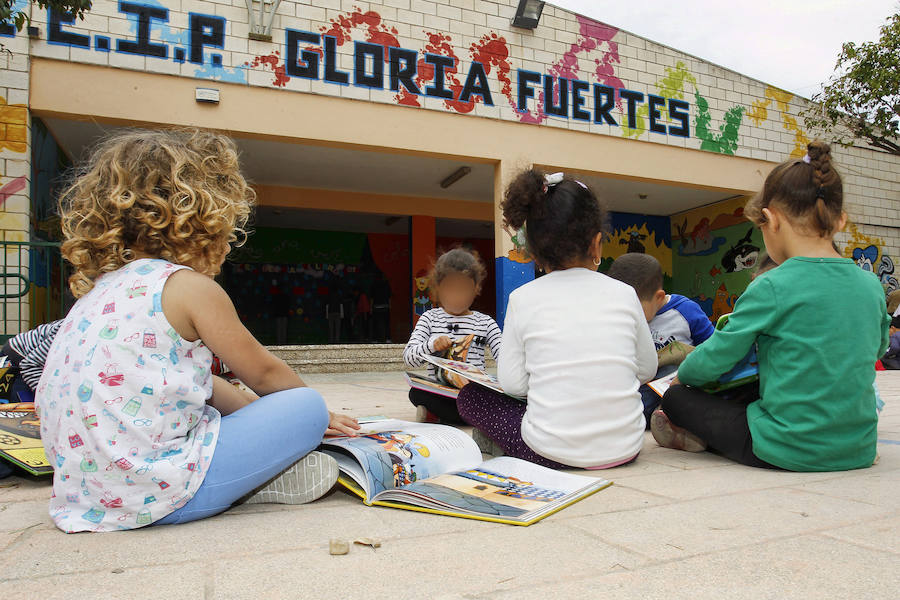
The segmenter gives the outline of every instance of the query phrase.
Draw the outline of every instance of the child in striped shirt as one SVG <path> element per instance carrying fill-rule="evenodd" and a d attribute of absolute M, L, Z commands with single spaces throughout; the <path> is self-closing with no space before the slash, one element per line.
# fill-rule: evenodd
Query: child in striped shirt
<path fill-rule="evenodd" d="M 53 322 L 40 325 L 35 328 L 17 335 L 7 341 L 0 353 L 7 358 L 12 366 L 18 369 L 23 380 L 33 392 L 36 389 L 42 374 L 49 350 L 63 320 L 58 320 Z"/>
<path fill-rule="evenodd" d="M 456 342 L 470 335 L 475 336 L 469 347 L 466 362 L 481 368 L 485 367 L 484 349 L 488 344 L 494 357 L 499 356 L 502 334 L 497 322 L 489 316 L 470 309 L 486 276 L 486 269 L 476 252 L 460 248 L 456 248 L 441 255 L 434 264 L 430 278 L 439 308 L 428 310 L 420 317 L 404 351 L 404 360 L 408 366 L 415 368 L 427 364 L 423 356 L 440 354 L 446 351 Z M 424 422 L 463 423 L 453 400 L 423 390 L 411 389 L 409 395 L 410 400 L 417 408 L 417 421 Z M 435 367 L 429 363 L 428 372 L 433 379 L 436 375 Z"/>

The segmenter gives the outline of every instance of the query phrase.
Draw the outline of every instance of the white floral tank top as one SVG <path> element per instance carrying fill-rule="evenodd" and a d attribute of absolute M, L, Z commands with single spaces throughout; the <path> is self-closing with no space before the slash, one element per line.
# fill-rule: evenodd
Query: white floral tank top
<path fill-rule="evenodd" d="M 191 343 L 181 338 L 163 315 L 161 301 L 163 288 L 170 274 L 186 267 L 160 260 L 140 259 L 98 278 L 93 289 L 74 304 L 53 342 L 36 395 L 44 449 L 55 470 L 49 513 L 58 527 L 66 532 L 132 529 L 153 523 L 189 502 L 202 482 L 216 446 L 220 422 L 219 412 L 205 403 L 212 393 L 211 353 L 199 340 Z"/>

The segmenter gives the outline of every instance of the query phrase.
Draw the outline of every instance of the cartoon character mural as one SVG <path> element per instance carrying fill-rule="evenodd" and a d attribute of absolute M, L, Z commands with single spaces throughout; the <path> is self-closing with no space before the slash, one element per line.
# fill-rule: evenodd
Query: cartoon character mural
<path fill-rule="evenodd" d="M 699 220 L 692 229 L 690 234 L 686 233 L 687 227 L 687 216 L 681 225 L 676 225 L 677 231 L 676 239 L 680 242 L 678 249 L 678 253 L 683 256 L 689 256 L 693 255 L 704 256 L 715 253 L 721 245 L 725 243 L 725 238 L 719 236 L 715 237 L 711 234 L 710 219 L 705 217 Z"/>
<path fill-rule="evenodd" d="M 413 303 L 414 315 L 420 316 L 433 307 L 429 290 L 429 280 L 428 273 L 423 270 L 419 270 L 414 278 L 414 296 Z"/>
<path fill-rule="evenodd" d="M 882 239 L 861 233 L 855 223 L 848 222 L 845 229 L 851 236 L 843 252 L 845 257 L 853 259 L 859 267 L 876 275 L 887 293 L 900 289 L 900 283 L 895 275 L 895 264 L 893 259 L 883 251 L 885 243 Z"/>
<path fill-rule="evenodd" d="M 754 232 L 754 227 L 749 227 L 747 234 L 727 250 L 723 256 L 722 264 L 726 272 L 730 273 L 752 268 L 756 265 L 760 249 L 760 247 L 750 243 Z"/>
<path fill-rule="evenodd" d="M 712 304 L 710 319 L 715 324 L 722 315 L 732 313 L 738 294 L 730 293 L 726 287 L 725 283 L 722 283 L 716 291 Z"/>
<path fill-rule="evenodd" d="M 507 258 L 513 262 L 524 263 L 530 262 L 530 259 L 527 253 L 526 246 L 526 239 L 525 228 L 524 226 L 511 234 L 510 239 L 513 245 L 512 249 L 508 251 Z"/>
<path fill-rule="evenodd" d="M 602 259 L 599 271 L 605 272 L 615 259 L 623 254 L 632 252 L 649 254 L 657 259 L 662 267 L 665 281 L 670 283 L 672 276 L 672 238 L 669 218 L 665 217 L 619 212 L 610 213 L 611 232 L 602 247 Z"/>
<path fill-rule="evenodd" d="M 627 253 L 645 253 L 645 246 L 640 242 L 647 239 L 647 235 L 634 230 L 628 232 L 627 238 L 621 238 L 619 241 L 620 245 L 627 245 Z"/>
<path fill-rule="evenodd" d="M 672 291 L 686 295 L 699 304 L 714 322 L 722 315 L 732 312 L 737 299 L 749 283 L 763 245 L 760 231 L 748 224 L 743 214 L 744 198 L 737 198 L 693 210 L 671 218 L 674 242 L 673 263 L 674 274 Z"/>

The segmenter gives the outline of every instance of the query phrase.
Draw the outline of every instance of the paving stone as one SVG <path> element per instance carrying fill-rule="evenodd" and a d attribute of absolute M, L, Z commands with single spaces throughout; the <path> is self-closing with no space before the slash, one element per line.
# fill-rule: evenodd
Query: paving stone
<path fill-rule="evenodd" d="M 497 591 L 475 597 L 496 600 L 507 600 L 561 598 L 639 598 L 643 600 L 669 600 L 676 598 L 747 600 L 771 599 L 784 600 L 796 599 L 800 600 L 840 598 L 895 598 L 900 584 L 900 572 L 897 568 L 897 556 L 864 548 L 819 536 L 801 536 L 649 566 L 632 571 L 594 576 L 584 579 L 566 577 L 550 584 Z"/>

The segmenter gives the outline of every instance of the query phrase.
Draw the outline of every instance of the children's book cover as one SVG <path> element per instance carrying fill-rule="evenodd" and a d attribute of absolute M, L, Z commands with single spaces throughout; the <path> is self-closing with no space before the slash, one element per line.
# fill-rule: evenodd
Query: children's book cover
<path fill-rule="evenodd" d="M 0 410 L 0 456 L 35 475 L 43 475 L 52 473 L 53 469 L 46 457 L 40 437 L 40 421 L 33 410 Z"/>
<path fill-rule="evenodd" d="M 459 388 L 446 385 L 423 374 L 411 372 L 405 372 L 406 381 L 411 388 L 417 389 L 440 395 L 452 399 L 456 399 L 459 392 Z"/>

